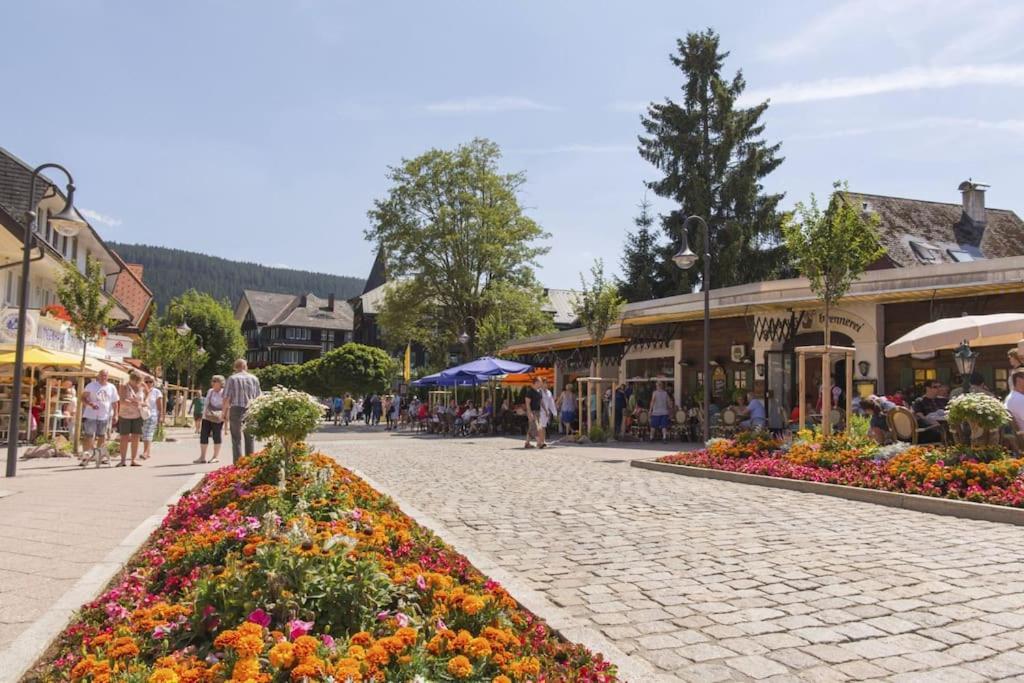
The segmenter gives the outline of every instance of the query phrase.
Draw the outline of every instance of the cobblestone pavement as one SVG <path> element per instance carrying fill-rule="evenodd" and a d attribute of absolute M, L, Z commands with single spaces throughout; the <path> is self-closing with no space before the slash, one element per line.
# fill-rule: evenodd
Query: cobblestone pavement
<path fill-rule="evenodd" d="M 1024 528 L 931 515 L 820 496 L 629 468 L 630 457 L 654 457 L 650 450 L 571 446 L 524 452 L 517 441 L 495 438 L 462 441 L 423 437 L 361 434 L 318 434 L 319 446 L 438 522 L 460 550 L 484 555 L 631 655 L 641 657 L 676 679 L 691 681 L 842 681 L 846 680 L 941 681 L 1024 680 Z"/>
<path fill-rule="evenodd" d="M 191 464 L 198 453 L 197 440 L 186 430 L 174 430 L 179 442 L 154 444 L 153 457 L 140 468 L 78 467 L 72 458 L 60 458 L 19 461 L 17 477 L 0 479 L 0 682 L 19 675 L 13 670 L 40 651 L 72 612 L 102 588 L 103 576 L 116 570 L 146 536 L 125 538 L 154 515 L 163 516 L 166 501 L 197 474 L 213 469 L 217 466 Z"/>

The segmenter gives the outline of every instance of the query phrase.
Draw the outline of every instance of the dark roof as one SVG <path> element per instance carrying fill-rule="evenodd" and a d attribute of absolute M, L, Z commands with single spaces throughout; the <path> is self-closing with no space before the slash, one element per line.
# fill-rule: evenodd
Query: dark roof
<path fill-rule="evenodd" d="M 371 291 L 378 288 L 387 282 L 386 267 L 386 263 L 382 249 L 378 249 L 376 257 L 364 287 L 362 294 L 366 294 Z"/>
<path fill-rule="evenodd" d="M 256 321 L 259 325 L 306 327 L 329 329 L 353 330 L 351 305 L 345 300 L 336 298 L 333 311 L 326 310 L 330 300 L 310 294 L 304 296 L 249 290 L 244 290 L 243 295 Z"/>
<path fill-rule="evenodd" d="M 542 311 L 551 313 L 556 326 L 575 325 L 578 319 L 575 312 L 574 305 L 578 297 L 576 290 L 547 288 L 545 292 L 546 301 L 542 307 Z"/>
<path fill-rule="evenodd" d="M 975 223 L 965 214 L 961 203 L 945 203 L 852 192 L 844 192 L 844 197 L 856 208 L 878 216 L 880 238 L 891 264 L 900 267 L 914 266 L 930 263 L 949 263 L 958 262 L 949 251 L 965 251 L 974 259 L 988 259 L 1024 255 L 1024 222 L 1011 210 L 987 209 L 985 225 Z"/>
<path fill-rule="evenodd" d="M 29 207 L 27 199 L 33 168 L 29 166 L 5 149 L 0 148 L 0 206 L 13 218 L 20 224 L 24 225 L 25 215 Z M 54 184 L 43 175 L 36 184 L 36 197 L 31 206 L 35 206 L 44 195 L 54 191 Z"/>

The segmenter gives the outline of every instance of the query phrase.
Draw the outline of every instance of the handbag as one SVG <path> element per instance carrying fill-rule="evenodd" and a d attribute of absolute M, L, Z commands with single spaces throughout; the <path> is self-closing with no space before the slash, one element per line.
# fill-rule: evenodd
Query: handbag
<path fill-rule="evenodd" d="M 151 416 L 151 411 L 149 405 L 141 405 L 139 408 L 140 417 L 144 422 L 149 420 Z"/>

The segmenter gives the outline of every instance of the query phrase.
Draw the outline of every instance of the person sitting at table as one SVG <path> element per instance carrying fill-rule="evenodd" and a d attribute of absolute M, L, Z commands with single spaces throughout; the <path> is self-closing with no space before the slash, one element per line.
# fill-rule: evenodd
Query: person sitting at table
<path fill-rule="evenodd" d="M 765 427 L 767 422 L 767 416 L 765 404 L 753 391 L 747 393 L 746 397 L 747 401 L 746 405 L 739 410 L 738 415 L 741 418 L 740 427 L 744 429 L 757 429 Z"/>
<path fill-rule="evenodd" d="M 971 373 L 969 380 L 969 388 L 968 393 L 972 394 L 979 393 L 994 397 L 994 393 L 986 386 L 984 376 L 980 373 L 976 371 Z M 950 398 L 954 398 L 963 394 L 963 387 L 959 386 L 951 391 Z"/>
<path fill-rule="evenodd" d="M 1011 391 L 1005 399 L 1004 406 L 1011 415 L 1013 419 L 1013 428 L 1015 432 L 1020 432 L 1024 431 L 1024 367 L 1018 367 L 1011 372 L 1009 378 Z"/>
<path fill-rule="evenodd" d="M 886 413 L 877 397 L 873 396 L 865 397 L 861 402 L 861 407 L 867 415 L 870 421 L 868 435 L 871 438 L 877 443 L 881 445 L 886 443 L 888 439 L 888 422 Z"/>
<path fill-rule="evenodd" d="M 912 408 L 920 428 L 924 430 L 918 434 L 918 442 L 923 443 L 932 443 L 941 442 L 943 437 L 943 427 L 935 415 L 945 410 L 946 406 L 946 400 L 938 396 L 942 385 L 937 381 L 928 382 L 924 394 L 913 401 Z"/>

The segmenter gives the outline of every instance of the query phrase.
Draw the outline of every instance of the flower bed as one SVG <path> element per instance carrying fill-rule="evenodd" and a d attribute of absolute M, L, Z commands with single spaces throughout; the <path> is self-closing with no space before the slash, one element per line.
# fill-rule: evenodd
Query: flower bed
<path fill-rule="evenodd" d="M 675 454 L 659 458 L 657 462 L 776 477 L 1018 507 L 1024 507 L 1024 459 L 1012 458 L 1008 452 L 998 447 L 969 448 L 934 445 L 911 446 L 904 444 L 880 447 L 866 440 L 839 436 L 823 440 L 804 433 L 789 445 L 766 437 L 740 434 L 736 439 L 711 439 L 705 450 Z"/>
<path fill-rule="evenodd" d="M 284 487 L 280 486 L 282 454 L 279 445 L 208 475 L 195 491 L 181 499 L 117 581 L 100 598 L 86 605 L 29 678 L 36 680 L 117 681 L 164 683 L 211 681 L 495 681 L 616 681 L 615 668 L 582 646 L 565 641 L 439 539 L 403 514 L 391 501 L 327 457 L 293 450 Z"/>

